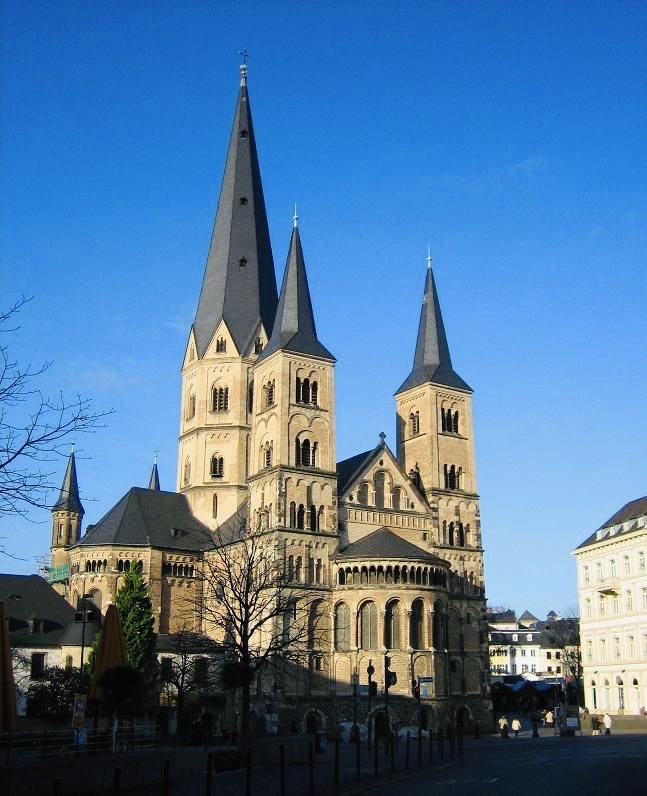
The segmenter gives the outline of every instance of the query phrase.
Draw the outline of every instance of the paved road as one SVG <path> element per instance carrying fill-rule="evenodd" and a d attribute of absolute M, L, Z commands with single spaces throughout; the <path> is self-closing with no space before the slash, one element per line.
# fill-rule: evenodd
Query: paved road
<path fill-rule="evenodd" d="M 647 792 L 647 735 L 614 735 L 595 737 L 587 736 L 565 737 L 547 736 L 537 739 L 524 737 L 507 739 L 490 738 L 474 743 L 466 743 L 464 759 L 459 763 L 449 765 L 441 770 L 412 775 L 401 787 L 406 787 L 407 796 L 420 796 L 444 792 L 470 796 L 542 796 L 554 792 L 578 794 L 598 793 L 637 794 Z M 376 796 L 393 796 L 394 783 L 384 783 L 370 787 L 370 792 Z"/>

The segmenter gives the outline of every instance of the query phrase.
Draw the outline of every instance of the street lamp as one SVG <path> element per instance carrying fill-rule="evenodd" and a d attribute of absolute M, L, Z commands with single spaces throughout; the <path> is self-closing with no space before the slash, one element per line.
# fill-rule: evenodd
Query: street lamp
<path fill-rule="evenodd" d="M 82 633 L 81 642 L 80 665 L 81 678 L 83 674 L 85 642 L 85 632 L 87 617 L 87 599 L 92 597 L 92 595 L 84 592 L 82 598 Z"/>
<path fill-rule="evenodd" d="M 371 702 L 373 694 L 373 684 L 372 677 L 375 672 L 375 668 L 372 664 L 371 658 L 367 667 L 368 683 L 368 748 L 371 749 L 372 735 L 371 708 Z"/>
<path fill-rule="evenodd" d="M 359 675 L 356 668 L 351 675 L 353 703 L 353 725 L 351 737 L 355 742 L 359 743 L 359 730 L 357 725 L 358 711 L 357 701 L 358 691 Z"/>

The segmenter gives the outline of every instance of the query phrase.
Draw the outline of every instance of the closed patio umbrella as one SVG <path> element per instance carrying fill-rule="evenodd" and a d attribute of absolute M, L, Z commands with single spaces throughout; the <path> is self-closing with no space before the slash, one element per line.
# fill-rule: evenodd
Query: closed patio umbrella
<path fill-rule="evenodd" d="M 4 604 L 0 602 L 0 731 L 13 731 L 16 727 L 16 696 L 7 625 L 5 619 Z"/>
<path fill-rule="evenodd" d="M 93 673 L 89 691 L 89 699 L 99 700 L 103 699 L 103 688 L 100 682 L 105 674 L 110 670 L 121 667 L 128 667 L 128 658 L 119 614 L 115 604 L 110 604 L 107 610 L 95 658 Z"/>

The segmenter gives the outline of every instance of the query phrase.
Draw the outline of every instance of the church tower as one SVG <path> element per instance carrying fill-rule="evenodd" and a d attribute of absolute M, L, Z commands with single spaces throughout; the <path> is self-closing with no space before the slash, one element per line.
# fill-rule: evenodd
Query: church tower
<path fill-rule="evenodd" d="M 84 511 L 79 494 L 74 452 L 72 451 L 69 457 L 65 474 L 58 498 L 52 509 L 51 565 L 52 569 L 65 566 L 69 563 L 69 556 L 67 548 L 77 543 L 81 535 L 81 527 Z"/>
<path fill-rule="evenodd" d="M 424 292 L 412 371 L 396 393 L 397 433 L 398 458 L 402 467 L 428 501 L 432 512 L 435 544 L 445 548 L 439 553 L 452 563 L 452 571 L 475 585 L 483 585 L 483 571 L 478 496 L 476 492 L 475 458 L 471 398 L 472 390 L 453 368 L 430 258 L 428 254 Z"/>
<path fill-rule="evenodd" d="M 297 581 L 304 580 L 314 583 L 326 583 L 326 568 L 337 531 L 337 515 L 334 380 L 334 356 L 318 341 L 296 213 L 272 336 L 254 366 L 254 408 L 250 466 L 250 522 L 257 527 L 286 530 L 282 535 L 287 565 Z"/>
<path fill-rule="evenodd" d="M 240 87 L 215 221 L 196 316 L 190 332 L 182 369 L 182 388 L 177 487 L 189 500 L 193 513 L 212 529 L 236 511 L 246 498 L 249 469 L 252 398 L 252 365 L 271 334 L 277 303 L 277 287 L 247 86 L 247 68 L 242 64 Z"/>

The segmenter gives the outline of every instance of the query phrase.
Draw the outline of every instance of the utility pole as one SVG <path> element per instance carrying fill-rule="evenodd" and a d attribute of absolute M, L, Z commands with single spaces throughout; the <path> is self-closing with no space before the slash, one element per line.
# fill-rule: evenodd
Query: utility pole
<path fill-rule="evenodd" d="M 372 679 L 375 669 L 372 664 L 372 659 L 370 659 L 367 669 L 368 681 L 368 721 L 367 719 L 368 727 L 368 748 L 371 749 L 372 737 L 372 724 L 371 720 L 372 698 L 374 690 L 374 682 Z"/>

